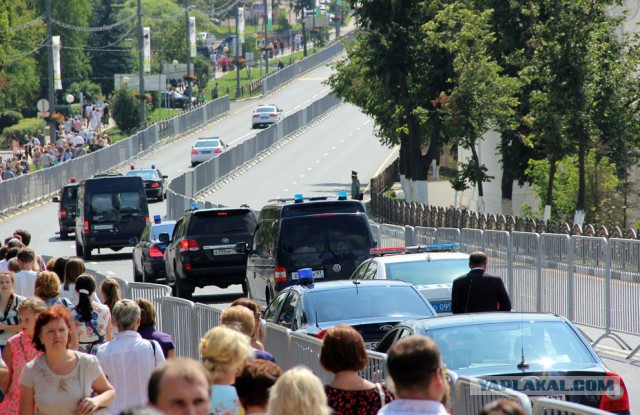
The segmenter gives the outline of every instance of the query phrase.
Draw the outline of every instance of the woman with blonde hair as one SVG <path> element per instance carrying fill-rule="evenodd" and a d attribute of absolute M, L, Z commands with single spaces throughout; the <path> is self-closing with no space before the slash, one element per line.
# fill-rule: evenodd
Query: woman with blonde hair
<path fill-rule="evenodd" d="M 236 373 L 243 364 L 247 358 L 253 357 L 253 350 L 250 345 L 249 337 L 228 327 L 218 326 L 207 332 L 200 341 L 200 353 L 202 362 L 208 373 L 212 384 L 211 391 L 211 407 L 214 414 L 220 414 L 231 415 L 240 413 L 240 404 L 234 385 Z"/>
<path fill-rule="evenodd" d="M 238 305 L 233 305 L 221 313 L 221 324 L 238 331 L 250 337 L 255 331 L 255 324 L 254 315 L 252 311 L 246 307 Z M 255 358 L 270 361 L 275 363 L 275 359 L 272 354 L 264 350 L 256 349 L 252 344 L 255 354 Z"/>
<path fill-rule="evenodd" d="M 9 339 L 21 330 L 18 319 L 18 306 L 25 298 L 14 293 L 15 277 L 14 273 L 6 271 L 0 271 L 0 330 L 3 330 L 0 334 L 0 351 L 4 348 Z"/>
<path fill-rule="evenodd" d="M 261 321 L 262 313 L 259 305 L 253 301 L 245 297 L 242 297 L 235 300 L 231 303 L 231 306 L 242 306 L 247 308 L 253 313 L 255 324 L 254 330 L 250 336 L 251 338 L 251 343 L 252 347 L 258 350 L 266 350 L 262 342 L 263 338 L 262 327 Z"/>
<path fill-rule="evenodd" d="M 68 299 L 60 295 L 60 282 L 56 273 L 52 271 L 42 271 L 37 275 L 35 283 L 35 295 L 43 300 L 49 307 L 60 303 L 68 308 L 73 308 L 73 303 Z"/>
<path fill-rule="evenodd" d="M 297 366 L 287 371 L 279 378 L 271 389 L 267 413 L 270 415 L 296 415 L 300 414 L 309 415 L 328 415 L 332 412 L 327 404 L 327 400 L 321 380 L 308 369 L 301 366 Z"/>

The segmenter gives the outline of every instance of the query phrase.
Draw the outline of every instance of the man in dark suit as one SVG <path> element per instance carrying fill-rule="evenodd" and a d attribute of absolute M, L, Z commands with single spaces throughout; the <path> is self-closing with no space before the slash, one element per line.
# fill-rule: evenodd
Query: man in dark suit
<path fill-rule="evenodd" d="M 511 305 L 510 298 L 500 277 L 493 275 L 487 273 L 487 256 L 482 252 L 473 252 L 469 258 L 469 266 L 471 270 L 467 275 L 456 278 L 453 283 L 452 292 L 452 314 L 479 312 L 496 311 L 511 311 Z"/>

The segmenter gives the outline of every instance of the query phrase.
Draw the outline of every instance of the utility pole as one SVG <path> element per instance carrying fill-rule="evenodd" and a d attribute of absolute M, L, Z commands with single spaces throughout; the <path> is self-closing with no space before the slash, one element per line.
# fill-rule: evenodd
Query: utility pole
<path fill-rule="evenodd" d="M 239 32 L 239 7 L 242 5 L 238 2 L 236 6 L 236 16 L 235 21 L 236 28 L 235 47 L 235 56 L 236 78 L 236 97 L 240 97 L 242 93 L 240 85 L 240 60 L 239 53 L 240 49 Z"/>
<path fill-rule="evenodd" d="M 55 111 L 55 92 L 54 87 L 53 56 L 52 27 L 52 13 L 51 0 L 46 0 L 46 14 L 48 53 L 48 80 L 49 86 L 48 90 L 49 112 L 51 116 Z M 50 142 L 51 144 L 55 143 L 56 139 L 55 122 L 51 121 L 49 122 Z"/>
<path fill-rule="evenodd" d="M 186 30 L 186 47 L 187 53 L 186 57 L 187 69 L 187 79 L 186 81 L 188 93 L 188 109 L 191 109 L 192 97 L 192 89 L 190 76 L 191 74 L 191 64 L 190 60 L 191 56 L 190 31 L 190 25 L 188 7 L 188 0 L 184 0 L 185 6 Z"/>
<path fill-rule="evenodd" d="M 269 46 L 270 44 L 268 38 L 268 27 L 267 4 L 267 0 L 263 0 L 264 10 L 264 38 L 265 40 L 264 49 L 266 61 L 266 70 L 265 74 L 268 75 L 269 73 L 269 66 L 268 62 L 269 58 Z"/>
<path fill-rule="evenodd" d="M 144 45 L 142 21 L 142 13 L 141 0 L 137 0 L 138 34 L 139 70 L 139 107 L 140 129 L 145 128 L 145 95 L 144 72 Z"/>

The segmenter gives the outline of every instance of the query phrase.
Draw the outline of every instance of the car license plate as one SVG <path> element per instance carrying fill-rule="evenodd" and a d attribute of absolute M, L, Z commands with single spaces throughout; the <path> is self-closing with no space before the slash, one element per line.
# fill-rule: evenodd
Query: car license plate
<path fill-rule="evenodd" d="M 365 342 L 366 349 L 374 351 L 377 347 L 378 346 L 378 342 Z"/>
<path fill-rule="evenodd" d="M 565 401 L 566 399 L 565 395 L 547 395 L 549 396 L 541 395 L 535 395 L 531 396 L 531 394 L 529 397 L 531 401 L 534 401 L 541 398 L 553 399 L 556 400 Z"/>
<path fill-rule="evenodd" d="M 211 154 L 211 150 L 204 150 L 200 151 L 200 153 L 205 154 Z"/>
<path fill-rule="evenodd" d="M 213 252 L 214 255 L 229 255 L 236 254 L 236 253 L 235 249 L 231 248 L 229 249 L 214 249 Z"/>
<path fill-rule="evenodd" d="M 314 279 L 320 279 L 324 278 L 324 271 L 322 270 L 313 270 L 312 274 Z M 292 272 L 291 275 L 292 280 L 298 280 L 298 273 L 296 272 Z"/>
<path fill-rule="evenodd" d="M 432 306 L 437 313 L 444 313 L 451 312 L 451 302 L 440 302 L 434 303 L 436 302 L 430 304 L 432 305 Z"/>
<path fill-rule="evenodd" d="M 113 224 L 96 224 L 98 225 L 93 225 L 93 229 L 96 230 L 109 230 L 113 229 Z"/>

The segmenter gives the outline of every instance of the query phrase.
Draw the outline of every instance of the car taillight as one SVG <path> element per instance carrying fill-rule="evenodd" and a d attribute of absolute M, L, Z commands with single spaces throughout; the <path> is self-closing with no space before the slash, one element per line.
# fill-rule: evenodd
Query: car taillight
<path fill-rule="evenodd" d="M 85 220 L 84 223 L 84 232 L 85 234 L 89 234 L 90 232 L 90 225 L 88 220 Z"/>
<path fill-rule="evenodd" d="M 325 336 L 327 332 L 326 328 L 325 330 L 323 330 L 319 332 L 315 335 L 318 339 L 323 339 L 324 335 Z"/>
<path fill-rule="evenodd" d="M 191 154 L 197 155 L 198 154 L 199 154 L 197 150 L 193 149 L 191 152 Z"/>
<path fill-rule="evenodd" d="M 156 182 L 154 182 L 151 184 L 151 188 L 158 188 L 159 186 L 160 185 Z"/>
<path fill-rule="evenodd" d="M 259 118 L 259 114 L 255 114 L 251 117 L 254 118 Z"/>
<path fill-rule="evenodd" d="M 147 225 L 150 221 L 150 218 L 148 217 L 149 216 L 145 217 L 145 222 Z"/>
<path fill-rule="evenodd" d="M 276 266 L 274 267 L 275 275 L 275 282 L 278 283 L 286 282 L 287 281 L 287 277 L 286 268 L 281 266 Z"/>
<path fill-rule="evenodd" d="M 608 396 L 606 392 L 602 394 L 599 409 L 610 412 L 623 412 L 630 411 L 629 398 L 625 384 L 622 378 L 615 373 L 607 372 L 605 375 L 605 379 L 609 378 L 613 378 L 620 388 L 618 396 L 616 396 L 616 392 L 614 391 Z"/>
<path fill-rule="evenodd" d="M 59 212 L 59 218 L 61 219 L 65 219 L 67 217 L 67 213 L 66 209 L 62 208 L 61 208 Z"/>
<path fill-rule="evenodd" d="M 163 258 L 164 254 L 163 253 L 157 246 L 153 245 L 152 245 L 149 250 L 149 256 L 152 258 Z"/>
<path fill-rule="evenodd" d="M 186 252 L 188 251 L 193 252 L 201 250 L 196 240 L 190 239 L 183 239 L 181 242 L 180 248 L 180 252 Z"/>
<path fill-rule="evenodd" d="M 272 113 L 271 112 L 270 117 L 274 117 L 274 118 L 278 116 L 278 114 L 276 113 Z"/>
<path fill-rule="evenodd" d="M 218 148 L 213 151 L 215 153 L 221 153 L 222 151 L 223 150 Z"/>

